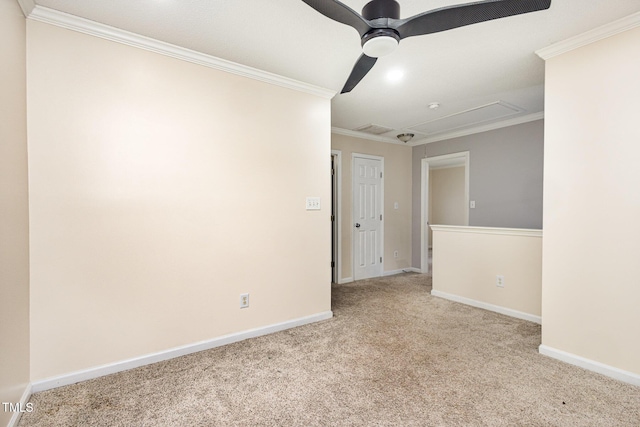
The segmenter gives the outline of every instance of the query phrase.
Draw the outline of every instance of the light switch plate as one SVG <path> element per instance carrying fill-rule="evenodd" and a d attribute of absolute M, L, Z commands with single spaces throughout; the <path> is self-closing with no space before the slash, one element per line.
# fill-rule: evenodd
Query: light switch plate
<path fill-rule="evenodd" d="M 320 210 L 321 206 L 320 197 L 307 197 L 306 200 L 306 210 Z"/>

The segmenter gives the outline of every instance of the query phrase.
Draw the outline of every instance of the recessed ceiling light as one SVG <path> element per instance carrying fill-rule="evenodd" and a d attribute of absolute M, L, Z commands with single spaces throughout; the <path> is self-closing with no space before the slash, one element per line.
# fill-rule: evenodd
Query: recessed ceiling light
<path fill-rule="evenodd" d="M 404 76 L 404 71 L 400 69 L 393 69 L 388 72 L 386 76 L 388 81 L 394 83 L 398 82 L 402 80 Z"/>

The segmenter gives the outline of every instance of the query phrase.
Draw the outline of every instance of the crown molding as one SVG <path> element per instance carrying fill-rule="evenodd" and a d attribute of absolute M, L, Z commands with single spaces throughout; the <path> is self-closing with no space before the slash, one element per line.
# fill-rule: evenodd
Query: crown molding
<path fill-rule="evenodd" d="M 25 17 L 29 17 L 29 16 L 32 12 L 36 6 L 34 0 L 18 0 L 18 3 L 22 10 Z"/>
<path fill-rule="evenodd" d="M 450 139 L 466 136 L 498 129 L 544 119 L 544 112 L 538 112 L 492 123 L 451 132 L 446 133 L 439 135 L 425 138 L 417 140 L 407 145 L 415 146 Z"/>
<path fill-rule="evenodd" d="M 410 144 L 402 142 L 398 140 L 393 138 L 375 135 L 363 132 L 345 129 L 337 127 L 332 127 L 330 131 L 334 134 L 338 134 L 372 141 L 389 143 L 398 145 L 409 146 Z"/>
<path fill-rule="evenodd" d="M 335 127 L 330 128 L 332 133 L 374 141 L 412 147 L 429 143 L 480 133 L 521 124 L 544 119 L 544 112 L 538 112 L 501 121 L 442 134 L 436 136 L 419 139 L 406 143 L 388 137 L 373 135 L 367 133 L 351 130 Z"/>
<path fill-rule="evenodd" d="M 538 50 L 535 53 L 544 60 L 546 60 L 578 48 L 631 29 L 640 26 L 640 12 L 637 12 L 621 19 L 617 20 L 581 34 Z"/>
<path fill-rule="evenodd" d="M 328 99 L 333 98 L 337 92 L 320 87 L 243 65 L 174 45 L 76 16 L 44 7 L 35 5 L 26 17 L 32 20 L 42 22 L 138 48 L 207 67 L 267 83 Z M 33 0 L 19 0 L 21 7 L 26 11 L 25 7 L 33 3 Z"/>

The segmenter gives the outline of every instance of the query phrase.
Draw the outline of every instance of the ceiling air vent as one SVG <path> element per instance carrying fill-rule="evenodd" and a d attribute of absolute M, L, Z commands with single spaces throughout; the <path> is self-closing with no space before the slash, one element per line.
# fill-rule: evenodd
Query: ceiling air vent
<path fill-rule="evenodd" d="M 354 129 L 356 131 L 374 135 L 381 135 L 385 133 L 389 132 L 393 130 L 392 128 L 385 127 L 379 125 L 370 124 Z"/>

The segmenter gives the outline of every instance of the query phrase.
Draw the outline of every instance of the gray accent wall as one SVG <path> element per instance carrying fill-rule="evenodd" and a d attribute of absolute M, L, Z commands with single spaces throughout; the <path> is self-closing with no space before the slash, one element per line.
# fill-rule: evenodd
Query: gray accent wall
<path fill-rule="evenodd" d="M 470 185 L 469 192 L 470 200 L 476 202 L 476 208 L 469 210 L 469 226 L 542 229 L 544 121 L 538 120 L 522 124 L 471 135 L 421 145 L 413 147 L 412 162 L 412 266 L 420 268 L 421 162 L 423 158 L 467 151 L 470 153 Z"/>

